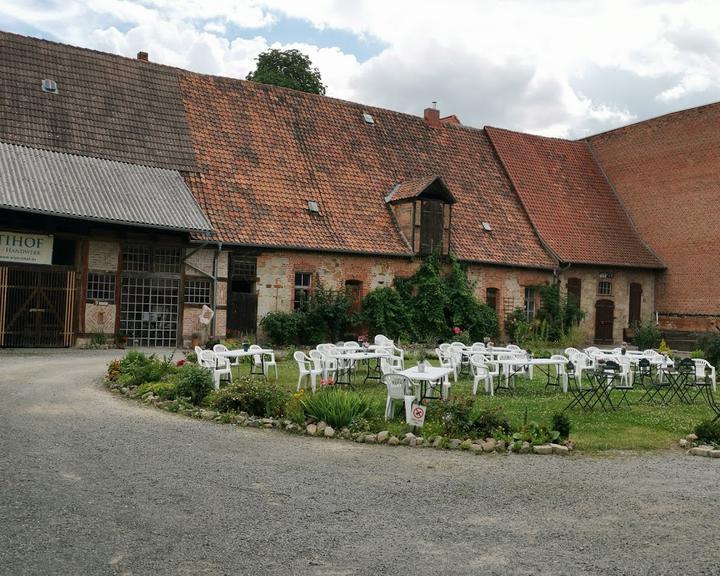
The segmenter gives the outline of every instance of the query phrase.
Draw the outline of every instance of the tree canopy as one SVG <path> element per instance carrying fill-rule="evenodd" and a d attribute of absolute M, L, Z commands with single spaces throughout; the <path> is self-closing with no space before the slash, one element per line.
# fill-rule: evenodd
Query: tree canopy
<path fill-rule="evenodd" d="M 256 70 L 246 75 L 247 80 L 295 89 L 310 93 L 325 94 L 325 87 L 322 83 L 320 71 L 313 66 L 309 57 L 296 49 L 285 50 L 271 49 L 262 53 L 256 58 L 257 64 Z"/>

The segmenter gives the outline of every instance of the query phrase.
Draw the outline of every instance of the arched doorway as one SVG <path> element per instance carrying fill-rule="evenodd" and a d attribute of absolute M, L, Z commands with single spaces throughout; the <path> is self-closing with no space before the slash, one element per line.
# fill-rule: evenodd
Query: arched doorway
<path fill-rule="evenodd" d="M 613 300 L 601 299 L 596 301 L 595 312 L 595 339 L 596 343 L 605 344 L 609 344 L 613 342 L 614 314 L 614 304 Z"/>

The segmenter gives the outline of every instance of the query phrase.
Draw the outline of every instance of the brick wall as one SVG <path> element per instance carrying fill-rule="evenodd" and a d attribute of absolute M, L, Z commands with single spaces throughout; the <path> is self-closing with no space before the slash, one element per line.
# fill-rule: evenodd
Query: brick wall
<path fill-rule="evenodd" d="M 200 324 L 199 317 L 202 306 L 185 304 L 183 308 L 182 331 L 184 345 L 188 346 L 192 338 L 192 334 L 196 332 L 201 333 L 201 341 L 212 335 L 223 339 L 226 335 L 226 317 L 228 262 L 228 252 L 224 251 L 218 253 L 215 248 L 204 248 L 193 253 L 188 259 L 184 270 L 186 279 L 202 279 L 212 282 L 210 278 L 201 272 L 212 275 L 215 266 L 217 266 L 217 279 L 214 297 L 214 303 L 210 304 L 215 309 L 214 328 L 206 327 Z M 214 261 L 217 253 L 217 262 Z M 192 248 L 187 252 L 193 252 Z"/>
<path fill-rule="evenodd" d="M 656 307 L 666 325 L 711 329 L 712 320 L 720 315 L 720 293 L 717 280 L 720 275 L 720 222 L 716 216 L 718 199 L 720 195 L 720 133 L 716 128 L 720 123 L 720 105 L 714 104 L 661 117 L 590 138 L 592 149 L 622 201 L 630 213 L 642 237 L 668 266 L 657 282 Z M 669 320 L 663 313 L 688 315 L 687 321 Z M 706 314 L 705 320 L 697 319 L 697 314 Z"/>

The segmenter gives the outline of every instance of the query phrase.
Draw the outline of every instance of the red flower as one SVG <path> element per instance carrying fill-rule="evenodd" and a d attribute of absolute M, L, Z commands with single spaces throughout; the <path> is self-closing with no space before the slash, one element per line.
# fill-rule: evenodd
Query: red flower
<path fill-rule="evenodd" d="M 179 367 L 180 367 L 186 364 L 186 360 L 185 359 L 181 359 L 177 361 L 176 365 Z"/>
<path fill-rule="evenodd" d="M 455 335 L 459 335 L 461 332 L 462 331 L 460 327 L 456 326 L 453 328 L 453 332 Z"/>

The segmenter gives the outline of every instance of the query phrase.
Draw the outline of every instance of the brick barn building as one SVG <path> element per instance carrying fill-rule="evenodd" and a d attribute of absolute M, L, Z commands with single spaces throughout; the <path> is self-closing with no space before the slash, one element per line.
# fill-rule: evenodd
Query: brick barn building
<path fill-rule="evenodd" d="M 712 274 L 720 272 L 720 260 L 707 248 L 718 235 L 718 224 L 707 216 L 720 163 L 706 144 L 713 131 L 703 123 L 719 113 L 714 105 L 661 118 L 579 141 L 545 138 L 494 128 L 476 129 L 428 108 L 421 117 L 247 81 L 203 75 L 152 63 L 143 52 L 131 59 L 0 32 L 0 168 L 0 346 L 70 345 L 96 334 L 125 334 L 132 345 L 187 343 L 200 326 L 197 319 L 204 304 L 215 310 L 211 332 L 218 336 L 254 331 L 260 318 L 270 311 L 289 311 L 317 280 L 359 299 L 372 290 L 412 274 L 423 255 L 434 249 L 452 253 L 465 264 L 478 294 L 502 316 L 520 306 L 531 317 L 540 301 L 535 286 L 558 279 L 587 314 L 581 325 L 588 342 L 618 343 L 634 322 L 660 320 L 662 329 L 698 332 L 711 329 L 720 309 Z M 2 253 L 3 238 L 53 241 L 53 255 L 42 260 Z"/>

